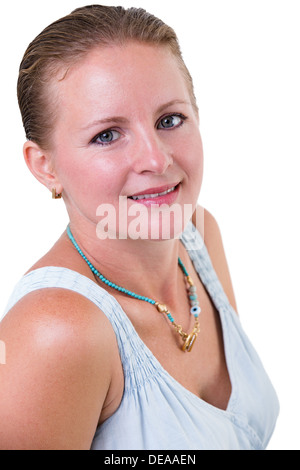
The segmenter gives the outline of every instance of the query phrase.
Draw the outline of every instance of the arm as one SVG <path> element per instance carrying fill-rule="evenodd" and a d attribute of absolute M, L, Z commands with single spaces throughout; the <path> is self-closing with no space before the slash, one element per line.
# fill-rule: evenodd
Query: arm
<path fill-rule="evenodd" d="M 0 366 L 0 449 L 29 450 L 74 450 L 89 449 L 97 426 L 103 405 L 111 383 L 116 341 L 113 331 L 107 319 L 91 302 L 77 294 L 61 289 L 46 289 L 29 294 L 14 307 L 0 325 L 0 337 L 5 341 L 7 352 L 6 365 Z"/>
<path fill-rule="evenodd" d="M 220 230 L 215 218 L 206 210 L 198 206 L 193 216 L 193 223 L 194 223 L 204 239 L 205 244 L 210 256 L 213 265 L 219 279 L 228 298 L 231 305 L 237 313 L 237 307 L 233 288 L 228 265 L 225 253 Z M 198 210 L 198 216 L 196 215 Z M 202 215 L 204 210 L 204 216 Z"/>

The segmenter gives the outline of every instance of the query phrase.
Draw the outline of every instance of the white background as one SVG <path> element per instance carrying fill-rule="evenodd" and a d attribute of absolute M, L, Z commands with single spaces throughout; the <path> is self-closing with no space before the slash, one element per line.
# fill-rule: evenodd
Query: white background
<path fill-rule="evenodd" d="M 243 325 L 259 353 L 277 390 L 281 404 L 281 414 L 269 449 L 300 449 L 299 412 L 300 383 L 299 372 L 300 346 L 299 267 L 300 263 L 299 230 L 300 91 L 300 4 L 299 0 L 177 0 L 170 1 L 142 0 L 121 0 L 116 2 L 103 1 L 104 4 L 144 7 L 174 27 L 178 34 L 186 62 L 193 76 L 200 109 L 201 126 L 205 155 L 205 173 L 200 203 L 213 213 L 220 225 L 235 290 L 240 315 Z M 19 63 L 29 42 L 47 25 L 85 2 L 68 0 L 45 2 L 38 0 L 4 2 L 1 8 L 1 114 L 1 231 L 0 314 L 4 309 L 11 290 L 21 276 L 54 242 L 67 225 L 67 217 L 62 201 L 52 201 L 50 193 L 34 179 L 23 162 L 22 146 L 25 139 L 16 99 L 16 82 Z"/>

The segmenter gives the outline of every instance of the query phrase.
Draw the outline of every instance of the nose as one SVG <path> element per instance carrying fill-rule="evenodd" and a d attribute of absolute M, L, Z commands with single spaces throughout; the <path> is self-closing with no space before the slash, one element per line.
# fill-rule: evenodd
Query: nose
<path fill-rule="evenodd" d="M 164 174 L 168 168 L 173 164 L 173 152 L 169 145 L 161 139 L 156 130 L 155 129 L 150 131 L 143 130 L 139 132 L 135 139 L 135 144 L 132 150 L 133 168 L 135 172 L 140 174 L 147 172 L 154 173 L 160 175 Z"/>

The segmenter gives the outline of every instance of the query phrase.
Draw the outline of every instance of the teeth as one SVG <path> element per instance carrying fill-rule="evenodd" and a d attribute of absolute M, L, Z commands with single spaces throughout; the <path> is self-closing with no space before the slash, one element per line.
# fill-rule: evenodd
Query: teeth
<path fill-rule="evenodd" d="M 131 196 L 130 198 L 134 200 L 138 200 L 151 198 L 155 198 L 159 196 L 163 196 L 169 193 L 174 191 L 176 186 L 174 186 L 174 187 L 167 190 L 163 192 L 154 194 L 148 194 L 137 196 Z"/>

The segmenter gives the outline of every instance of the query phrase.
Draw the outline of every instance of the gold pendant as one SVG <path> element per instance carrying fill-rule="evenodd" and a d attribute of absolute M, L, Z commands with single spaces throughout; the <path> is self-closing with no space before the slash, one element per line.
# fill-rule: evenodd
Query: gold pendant
<path fill-rule="evenodd" d="M 187 352 L 191 352 L 197 337 L 200 331 L 200 325 L 198 319 L 199 318 L 196 318 L 193 330 L 190 334 L 185 333 L 182 329 L 181 325 L 177 325 L 173 320 L 172 324 L 173 326 L 177 332 L 181 337 L 183 339 L 184 343 L 182 347 L 182 351 Z M 169 311 L 165 304 L 161 304 L 157 302 L 156 301 L 155 305 L 158 311 L 167 315 L 171 313 Z"/>
<path fill-rule="evenodd" d="M 186 352 L 191 352 L 197 338 L 199 331 L 200 333 L 200 328 L 198 323 L 198 321 L 193 330 L 187 337 L 182 348 L 183 351 Z"/>
<path fill-rule="evenodd" d="M 182 348 L 183 351 L 186 352 L 191 352 L 192 349 L 194 344 L 197 337 L 197 335 L 195 332 L 194 334 L 190 334 L 186 340 Z"/>

